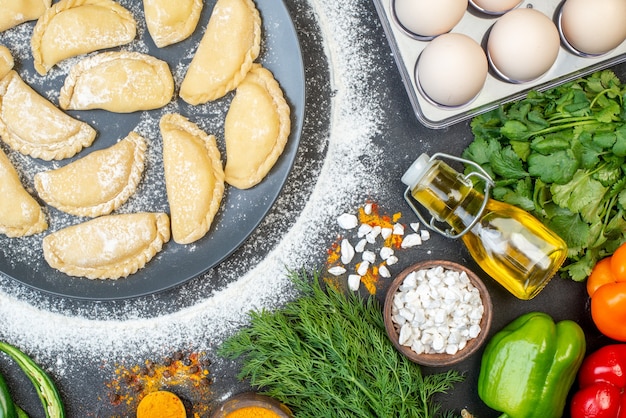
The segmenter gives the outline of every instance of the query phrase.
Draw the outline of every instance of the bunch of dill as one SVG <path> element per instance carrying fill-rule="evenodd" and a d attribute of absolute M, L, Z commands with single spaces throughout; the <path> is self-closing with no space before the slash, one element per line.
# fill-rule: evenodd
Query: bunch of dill
<path fill-rule="evenodd" d="M 463 376 L 454 370 L 425 376 L 419 366 L 400 354 L 393 346 L 385 332 L 381 309 L 374 297 L 364 298 L 355 294 L 345 294 L 332 287 L 323 288 L 316 274 L 311 277 L 305 273 L 294 273 L 291 278 L 301 293 L 300 297 L 275 311 L 251 311 L 249 326 L 240 330 L 220 346 L 219 355 L 233 359 L 239 358 L 244 362 L 238 378 L 249 379 L 252 385 L 289 406 L 297 417 L 335 418 L 350 417 L 368 418 L 401 417 L 424 418 L 440 416 L 449 417 L 454 415 L 451 411 L 441 412 L 441 407 L 432 400 L 436 393 L 446 393 L 454 384 L 463 380 Z"/>

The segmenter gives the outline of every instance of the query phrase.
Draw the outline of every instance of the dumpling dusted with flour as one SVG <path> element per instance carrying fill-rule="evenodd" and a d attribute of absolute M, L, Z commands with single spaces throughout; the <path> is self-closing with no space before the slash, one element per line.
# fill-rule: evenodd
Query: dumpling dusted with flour
<path fill-rule="evenodd" d="M 51 5 L 52 0 L 0 0 L 0 10 L 2 11 L 0 14 L 0 32 L 7 30 L 20 24 L 29 21 L 38 19 Z"/>
<path fill-rule="evenodd" d="M 144 11 L 147 27 L 151 37 L 157 47 L 161 48 L 181 41 L 189 37 L 194 31 L 197 25 L 203 6 L 203 0 L 143 0 Z"/>
<path fill-rule="evenodd" d="M 119 4 L 111 0 L 62 0 L 56 3 L 41 16 L 35 26 L 31 40 L 31 45 L 35 68 L 41 75 L 45 75 L 54 65 L 68 58 L 107 48 L 111 48 L 129 43 L 136 37 L 136 22 L 130 12 Z"/>
<path fill-rule="evenodd" d="M 48 226 L 42 209 L 32 196 L 25 190 L 20 180 L 18 173 L 4 152 L 0 148 L 0 233 L 10 237 L 18 237 L 36 234 L 46 230 Z"/>
<path fill-rule="evenodd" d="M 84 147 L 90 146 L 96 137 L 96 131 L 89 125 L 66 114 L 26 84 L 14 70 L 10 70 L 8 74 L 0 80 L 0 138 L 12 148 L 24 154 L 37 158 L 48 160 L 69 158 L 79 152 Z"/>
<path fill-rule="evenodd" d="M 5 76 L 13 69 L 14 65 L 14 61 L 11 53 L 7 47 L 0 45 L 0 81 Z"/>
<path fill-rule="evenodd" d="M 149 55 L 136 52 L 118 51 L 101 53 L 84 59 L 72 67 L 63 87 L 60 93 L 59 102 L 61 109 L 78 110 L 103 109 L 113 112 L 124 113 L 161 108 L 170 102 L 173 96 L 174 88 L 174 82 L 171 72 L 167 63 Z"/>
<path fill-rule="evenodd" d="M 225 178 L 227 183 L 240 189 L 247 189 L 261 182 L 275 164 L 285 148 L 291 128 L 290 109 L 284 97 L 282 90 L 270 71 L 256 64 L 238 88 L 228 111 L 225 122 L 226 163 L 225 170 Z"/>
<path fill-rule="evenodd" d="M 84 277 L 91 279 L 119 279 L 135 273 L 146 265 L 163 247 L 170 240 L 169 216 L 164 213 L 139 212 L 130 214 L 108 215 L 97 218 L 59 230 L 50 234 L 43 239 L 43 250 L 45 259 L 51 267 L 71 276 Z"/>
<path fill-rule="evenodd" d="M 147 145 L 145 139 L 132 131 L 128 136 L 111 147 L 101 150 L 95 151 L 60 168 L 35 174 L 35 187 L 39 195 L 44 201 L 62 211 L 78 216 L 94 217 L 108 214 L 120 207 L 135 191 L 141 179 L 145 163 Z"/>
<path fill-rule="evenodd" d="M 190 104 L 195 105 L 218 99 L 236 87 L 246 75 L 260 51 L 261 31 L 261 17 L 252 0 L 218 0 L 214 7 L 205 33 L 192 60 L 181 86 L 180 93 L 181 98 Z"/>
<path fill-rule="evenodd" d="M 163 158 L 167 195 L 171 214 L 172 234 L 175 241 L 181 244 L 188 244 L 202 238 L 208 231 L 219 208 L 224 192 L 224 174 L 221 160 L 215 137 L 204 132 L 198 126 L 179 114 L 168 114 L 163 116 L 160 122 L 160 128 L 163 139 Z"/>

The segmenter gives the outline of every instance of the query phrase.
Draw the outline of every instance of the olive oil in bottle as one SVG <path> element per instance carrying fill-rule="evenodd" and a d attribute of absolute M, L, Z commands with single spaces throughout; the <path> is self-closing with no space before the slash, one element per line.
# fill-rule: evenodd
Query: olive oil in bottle
<path fill-rule="evenodd" d="M 492 180 L 479 166 L 471 162 L 439 153 L 430 158 L 424 153 L 418 158 L 402 177 L 402 182 L 408 186 L 405 197 L 422 222 L 432 229 L 450 238 L 461 238 L 471 255 L 483 270 L 515 296 L 524 300 L 534 298 L 556 273 L 566 259 L 567 247 L 563 240 L 529 213 L 517 207 L 488 198 Z M 468 176 L 462 175 L 437 157 L 444 157 L 474 165 L 479 170 L 472 174 L 483 178 L 487 185 L 484 194 L 476 190 Z M 430 222 L 426 222 L 413 202 L 419 202 L 433 217 Z M 435 225 L 435 221 L 447 223 L 452 230 L 444 231 Z"/>

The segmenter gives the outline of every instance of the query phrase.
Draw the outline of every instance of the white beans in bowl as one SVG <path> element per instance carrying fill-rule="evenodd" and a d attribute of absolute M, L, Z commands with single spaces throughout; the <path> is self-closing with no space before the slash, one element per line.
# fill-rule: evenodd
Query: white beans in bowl
<path fill-rule="evenodd" d="M 391 319 L 399 330 L 398 344 L 411 348 L 417 354 L 455 354 L 466 346 L 468 341 L 478 336 L 482 330 L 480 325 L 484 312 L 484 307 L 479 291 L 470 281 L 465 272 L 445 269 L 439 266 L 414 271 L 408 274 L 393 296 L 391 312 Z"/>

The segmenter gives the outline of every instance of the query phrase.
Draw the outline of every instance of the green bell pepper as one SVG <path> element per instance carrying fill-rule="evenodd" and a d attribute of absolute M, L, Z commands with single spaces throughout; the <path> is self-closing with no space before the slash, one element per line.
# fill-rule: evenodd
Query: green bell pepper
<path fill-rule="evenodd" d="M 491 338 L 483 353 L 478 381 L 478 393 L 483 402 L 491 408 L 504 413 L 500 417 L 521 418 L 558 418 L 562 416 L 567 396 L 585 355 L 586 344 L 584 332 L 579 325 L 570 320 L 564 320 L 557 323 L 547 314 L 540 312 L 531 312 L 518 317 Z"/>

